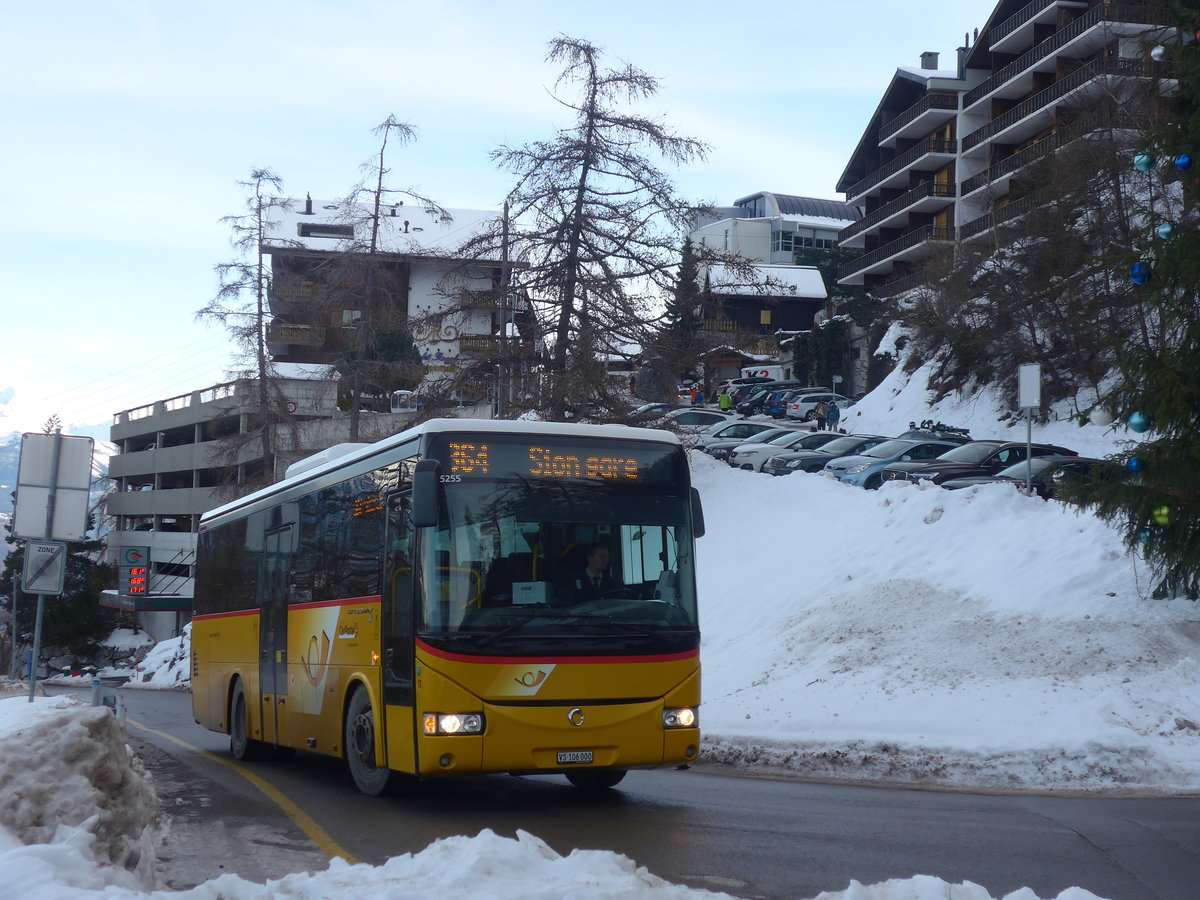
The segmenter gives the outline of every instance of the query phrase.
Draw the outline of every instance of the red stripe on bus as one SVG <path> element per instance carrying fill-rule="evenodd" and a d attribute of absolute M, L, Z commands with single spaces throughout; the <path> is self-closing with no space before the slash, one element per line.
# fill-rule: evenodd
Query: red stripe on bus
<path fill-rule="evenodd" d="M 416 643 L 418 649 L 433 656 L 450 661 L 490 665 L 513 665 L 535 663 L 574 664 L 616 664 L 672 662 L 698 657 L 699 649 L 673 654 L 652 654 L 633 656 L 543 656 L 533 655 L 517 657 L 483 656 L 475 656 L 459 654 L 435 648 L 418 639 Z"/>

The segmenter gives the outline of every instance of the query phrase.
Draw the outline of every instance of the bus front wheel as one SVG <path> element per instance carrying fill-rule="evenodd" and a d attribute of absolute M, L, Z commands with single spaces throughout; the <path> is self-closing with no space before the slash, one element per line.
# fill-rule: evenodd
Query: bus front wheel
<path fill-rule="evenodd" d="M 613 787 L 622 781 L 627 773 L 621 769 L 581 769 L 564 773 L 568 781 L 577 789 L 590 791 L 601 790 Z"/>
<path fill-rule="evenodd" d="M 248 706 L 243 684 L 240 680 L 235 683 L 230 703 L 230 752 L 237 760 L 250 761 L 264 759 L 267 755 L 269 748 L 268 744 L 249 738 Z"/>
<path fill-rule="evenodd" d="M 381 796 L 390 792 L 396 784 L 395 775 L 385 766 L 381 767 L 376 764 L 376 726 L 372 707 L 366 690 L 360 687 L 352 694 L 346 713 L 344 744 L 347 765 L 357 788 L 363 793 L 370 796 Z"/>

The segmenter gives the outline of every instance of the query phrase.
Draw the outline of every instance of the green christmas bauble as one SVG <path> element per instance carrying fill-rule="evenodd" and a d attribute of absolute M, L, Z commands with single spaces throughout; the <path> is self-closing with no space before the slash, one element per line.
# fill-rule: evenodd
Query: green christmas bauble
<path fill-rule="evenodd" d="M 1153 155 L 1143 153 L 1135 156 L 1133 162 L 1134 166 L 1138 171 L 1145 172 L 1151 171 L 1154 167 L 1157 160 Z"/>
<path fill-rule="evenodd" d="M 1170 507 L 1166 505 L 1162 505 L 1155 508 L 1152 514 L 1155 522 L 1161 526 L 1167 526 L 1171 520 L 1172 511 Z"/>
<path fill-rule="evenodd" d="M 1136 433 L 1144 433 L 1150 426 L 1150 420 L 1144 413 L 1138 412 L 1134 412 L 1129 416 L 1128 423 L 1128 428 Z"/>

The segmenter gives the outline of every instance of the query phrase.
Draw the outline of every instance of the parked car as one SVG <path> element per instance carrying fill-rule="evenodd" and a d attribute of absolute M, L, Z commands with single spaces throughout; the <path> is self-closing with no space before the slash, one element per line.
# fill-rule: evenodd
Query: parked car
<path fill-rule="evenodd" d="M 813 472 L 819 471 L 831 460 L 842 456 L 860 453 L 889 440 L 888 437 L 876 435 L 840 435 L 818 448 L 787 452 L 771 457 L 763 464 L 762 471 L 775 475 L 786 475 L 796 471 Z"/>
<path fill-rule="evenodd" d="M 783 451 L 817 449 L 842 436 L 835 432 L 814 432 L 806 429 L 790 431 L 764 442 L 742 444 L 731 451 L 727 461 L 730 465 L 740 469 L 755 471 L 761 471 L 765 462 Z"/>
<path fill-rule="evenodd" d="M 709 445 L 721 442 L 727 442 L 744 443 L 761 433 L 769 431 L 778 431 L 770 423 L 758 421 L 749 421 L 738 419 L 731 419 L 727 417 L 724 422 L 699 433 L 696 437 L 700 448 L 705 450 Z"/>
<path fill-rule="evenodd" d="M 980 475 L 949 479 L 940 484 L 944 488 L 953 490 L 989 483 L 1006 483 L 1022 488 L 1029 482 L 1036 494 L 1044 499 L 1056 498 L 1062 486 L 1087 480 L 1096 466 L 1102 464 L 1102 460 L 1093 458 L 1073 456 L 1041 456 L 1028 460 L 1023 460 L 990 476 Z"/>
<path fill-rule="evenodd" d="M 746 398 L 735 404 L 735 408 L 738 413 L 743 416 L 755 415 L 761 412 L 766 398 L 772 392 L 769 386 L 760 386 L 746 397 Z"/>
<path fill-rule="evenodd" d="M 763 422 L 756 422 L 752 424 L 766 425 L 765 429 L 749 438 L 722 440 L 706 444 L 701 448 L 716 459 L 727 460 L 731 450 L 746 444 L 764 443 L 780 436 L 795 433 L 800 430 L 797 426 L 775 425 Z M 804 433 L 812 433 L 805 428 Z"/>
<path fill-rule="evenodd" d="M 677 408 L 674 404 L 658 402 L 660 403 L 645 403 L 633 409 L 629 415 L 629 423 L 641 426 L 653 426 L 661 421 L 666 414 L 672 412 Z"/>
<path fill-rule="evenodd" d="M 786 407 L 789 400 L 796 395 L 796 390 L 786 388 L 770 392 L 763 401 L 761 413 L 773 419 L 782 419 L 786 411 Z"/>
<path fill-rule="evenodd" d="M 841 457 L 827 463 L 822 472 L 844 483 L 869 489 L 877 489 L 882 481 L 881 472 L 885 465 L 896 461 L 929 460 L 935 458 L 959 445 L 948 441 L 893 439 L 880 444 L 859 454 Z"/>
<path fill-rule="evenodd" d="M 855 401 L 840 394 L 830 393 L 812 393 L 802 394 L 794 398 L 789 404 L 786 414 L 787 418 L 810 422 L 815 416 L 815 409 L 818 404 L 824 402 L 835 402 L 841 410 L 853 405 Z"/>
<path fill-rule="evenodd" d="M 897 439 L 932 440 L 947 441 L 958 445 L 970 442 L 974 440 L 967 429 L 962 429 L 943 427 L 926 428 L 922 425 L 908 430 L 901 434 L 897 435 Z"/>
<path fill-rule="evenodd" d="M 926 462 L 912 461 L 890 463 L 882 470 L 883 480 L 929 481 L 938 485 L 952 478 L 969 477 L 975 475 L 993 475 L 1005 468 L 1025 459 L 1027 455 L 1027 446 L 1025 442 L 1010 442 L 995 440 L 980 440 L 963 444 L 935 459 Z M 1032 456 L 1078 456 L 1076 452 L 1063 447 L 1047 444 L 1032 444 Z"/>
<path fill-rule="evenodd" d="M 663 417 L 659 427 L 677 432 L 684 438 L 685 445 L 694 446 L 698 435 L 705 430 L 718 428 L 733 420 L 732 414 L 715 409 L 687 408 L 674 410 Z"/>

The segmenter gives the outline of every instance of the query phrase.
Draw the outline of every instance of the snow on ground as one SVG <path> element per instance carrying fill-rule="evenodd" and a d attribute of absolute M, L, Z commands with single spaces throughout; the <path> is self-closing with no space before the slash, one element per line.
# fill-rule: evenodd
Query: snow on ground
<path fill-rule="evenodd" d="M 698 551 L 704 641 L 704 756 L 712 762 L 812 778 L 972 789 L 1147 793 L 1200 791 L 1200 610 L 1192 603 L 1149 601 L 1147 573 L 1110 528 L 1072 507 L 1029 498 L 1004 485 L 956 491 L 896 483 L 870 493 L 811 475 L 771 476 L 735 470 L 693 453 L 693 476 L 704 500 L 708 530 Z M 332 861 L 327 871 L 256 885 L 229 874 L 185 892 L 156 892 L 151 857 L 159 823 L 147 777 L 124 744 L 114 716 L 67 699 L 0 699 L 0 810 L 1 900 L 5 898 L 306 898 L 365 893 L 380 897 L 465 896 L 492 898 L 724 896 L 665 883 L 616 853 L 579 850 L 564 858 L 528 833 L 505 839 L 489 831 L 443 840 L 377 867 Z M 989 395 L 927 407 L 925 390 L 897 375 L 844 416 L 846 430 L 895 434 L 925 418 L 970 428 L 974 436 L 1024 440 L 1026 426 L 1001 427 L 999 404 Z M 932 875 L 821 894 L 819 900 L 995 900 L 978 885 L 950 885 Z M 1034 429 L 1034 437 L 1102 457 L 1135 437 L 1124 430 L 1058 421 Z M 187 637 L 161 643 L 140 666 L 133 683 L 145 687 L 181 685 L 187 676 Z M 1096 900 L 1090 892 L 1072 887 L 1056 900 Z M 1024 888 L 1003 900 L 1040 900 Z"/>

